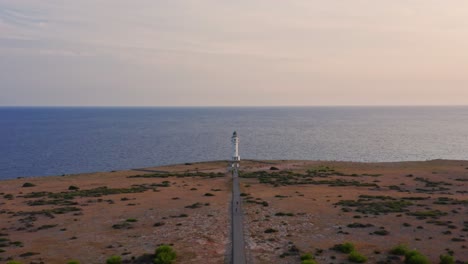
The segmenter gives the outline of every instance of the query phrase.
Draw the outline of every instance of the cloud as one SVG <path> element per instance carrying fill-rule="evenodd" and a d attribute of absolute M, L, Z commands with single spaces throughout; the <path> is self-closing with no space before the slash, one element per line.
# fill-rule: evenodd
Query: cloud
<path fill-rule="evenodd" d="M 149 103 L 148 98 L 158 97 L 154 104 L 190 104 L 193 94 L 199 95 L 197 104 L 229 104 L 234 97 L 238 103 L 257 96 L 265 99 L 264 104 L 279 104 L 287 92 L 292 94 L 288 102 L 304 104 L 304 98 L 313 98 L 310 104 L 355 101 L 356 97 L 346 91 L 353 90 L 373 95 L 371 103 L 380 102 L 388 104 L 388 96 L 378 96 L 375 89 L 391 95 L 394 90 L 411 89 L 439 96 L 444 82 L 453 81 L 448 89 L 460 94 L 468 82 L 465 72 L 468 67 L 467 38 L 468 24 L 464 11 L 468 6 L 468 2 L 461 0 L 446 2 L 435 0 L 388 1 L 360 0 L 351 1 L 333 0 L 326 1 L 310 0 L 285 1 L 279 0 L 200 1 L 194 0 L 155 1 L 97 0 L 66 1 L 62 0 L 0 0 L 0 68 L 6 70 L 15 67 L 15 71 L 0 73 L 0 88 L 20 86 L 24 89 L 40 89 L 45 94 L 62 94 L 63 103 L 84 105 L 86 96 L 76 96 L 82 91 L 87 94 L 93 89 L 99 96 L 93 99 L 96 104 L 122 104 L 127 98 L 134 98 L 130 104 Z M 32 102 L 27 93 L 9 91 L 11 103 Z M 49 99 L 45 95 L 37 104 L 57 104 L 58 98 Z M 408 101 L 421 102 L 427 99 L 417 97 L 414 92 Z M 40 88 L 27 88 L 41 82 Z M 111 93 L 122 96 L 105 97 Z M 73 98 L 66 98 L 66 94 L 74 94 Z"/>

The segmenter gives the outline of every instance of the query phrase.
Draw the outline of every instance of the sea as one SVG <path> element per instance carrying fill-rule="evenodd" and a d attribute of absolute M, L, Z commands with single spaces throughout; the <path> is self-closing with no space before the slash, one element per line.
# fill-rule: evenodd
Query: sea
<path fill-rule="evenodd" d="M 239 151 L 241 159 L 308 160 L 325 160 L 375 162 L 406 161 L 441 159 L 451 159 L 468 160 L 468 107 L 460 106 L 418 107 L 192 107 L 113 108 L 109 107 L 0 107 L 0 179 L 129 169 L 181 163 L 231 159 L 231 135 L 236 130 L 240 139 Z"/>

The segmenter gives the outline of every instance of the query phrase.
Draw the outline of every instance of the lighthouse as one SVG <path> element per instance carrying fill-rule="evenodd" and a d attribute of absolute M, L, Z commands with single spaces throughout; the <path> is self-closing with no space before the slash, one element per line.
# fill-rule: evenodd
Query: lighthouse
<path fill-rule="evenodd" d="M 238 150 L 239 138 L 236 131 L 234 131 L 234 132 L 231 139 L 232 147 L 232 167 L 234 168 L 238 168 L 239 166 L 240 157 L 239 154 Z"/>

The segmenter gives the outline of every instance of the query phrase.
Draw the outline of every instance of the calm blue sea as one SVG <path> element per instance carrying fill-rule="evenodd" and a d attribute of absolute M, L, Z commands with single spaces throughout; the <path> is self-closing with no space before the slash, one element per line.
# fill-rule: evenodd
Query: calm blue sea
<path fill-rule="evenodd" d="M 0 108 L 0 179 L 29 176 L 55 175 L 86 172 L 116 170 L 188 162 L 230 159 L 230 137 L 235 129 L 240 135 L 240 158 L 259 159 L 295 159 L 363 161 L 389 161 L 443 159 L 468 159 L 468 107 L 307 107 L 255 108 L 13 108 Z"/>

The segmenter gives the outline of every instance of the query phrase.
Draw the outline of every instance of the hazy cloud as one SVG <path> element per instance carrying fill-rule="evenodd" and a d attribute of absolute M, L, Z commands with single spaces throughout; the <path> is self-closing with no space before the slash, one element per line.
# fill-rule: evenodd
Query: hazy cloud
<path fill-rule="evenodd" d="M 443 1 L 435 0 L 385 1 L 363 0 L 346 1 L 336 0 L 319 1 L 247 0 L 234 1 L 162 0 L 79 0 L 0 0 L 0 105 L 283 105 L 372 104 L 468 104 L 468 98 L 468 19 L 468 2 L 463 0 Z"/>

